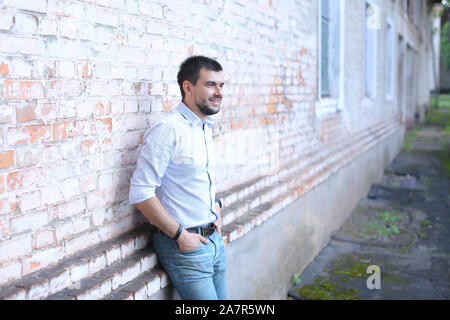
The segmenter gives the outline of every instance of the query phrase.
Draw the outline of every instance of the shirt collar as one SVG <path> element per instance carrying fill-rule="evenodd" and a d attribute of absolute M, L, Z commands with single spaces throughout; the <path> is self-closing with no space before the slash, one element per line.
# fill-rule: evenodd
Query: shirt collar
<path fill-rule="evenodd" d="M 191 124 L 195 125 L 199 125 L 203 123 L 203 122 L 210 126 L 210 127 L 214 125 L 214 121 L 211 116 L 206 116 L 204 122 L 181 101 L 177 108 L 184 118 L 186 118 Z"/>

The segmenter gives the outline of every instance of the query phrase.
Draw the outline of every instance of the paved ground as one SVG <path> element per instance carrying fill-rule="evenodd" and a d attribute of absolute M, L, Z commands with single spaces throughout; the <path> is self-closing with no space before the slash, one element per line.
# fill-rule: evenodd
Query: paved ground
<path fill-rule="evenodd" d="M 299 277 L 295 276 L 297 284 L 289 290 L 288 296 L 294 299 L 434 299 L 450 299 L 450 179 L 450 109 L 440 109 L 432 112 L 425 124 L 407 133 L 404 149 L 387 168 L 381 181 L 373 185 L 367 197 L 361 201 L 358 207 L 317 257 L 310 264 Z M 376 274 L 373 270 L 366 270 L 370 266 L 378 266 L 380 271 L 379 283 L 380 289 L 377 289 Z M 375 287 L 369 290 L 368 284 Z"/>

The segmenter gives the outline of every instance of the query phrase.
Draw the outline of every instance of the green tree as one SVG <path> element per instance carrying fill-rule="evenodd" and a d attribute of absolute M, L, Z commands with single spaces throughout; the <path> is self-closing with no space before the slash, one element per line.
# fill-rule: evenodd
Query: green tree
<path fill-rule="evenodd" d="M 447 69 L 450 69 L 450 22 L 446 21 L 448 22 L 445 22 L 442 28 L 441 35 L 441 53 L 442 59 L 444 64 Z"/>

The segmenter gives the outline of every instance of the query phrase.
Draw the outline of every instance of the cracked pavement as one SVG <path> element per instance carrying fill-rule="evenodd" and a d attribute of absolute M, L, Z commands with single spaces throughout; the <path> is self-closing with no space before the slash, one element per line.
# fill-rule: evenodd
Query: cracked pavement
<path fill-rule="evenodd" d="M 385 170 L 383 178 L 373 185 L 367 197 L 361 200 L 358 206 L 326 246 L 297 278 L 296 284 L 289 290 L 288 295 L 291 299 L 315 300 L 320 299 L 331 300 L 335 299 L 364 300 L 382 299 L 387 300 L 448 300 L 450 296 L 450 239 L 449 235 L 450 225 L 449 159 L 450 147 L 449 138 L 450 109 L 438 109 L 438 115 L 408 133 L 404 149 Z M 366 269 L 372 265 L 378 266 L 380 270 L 380 288 L 369 289 L 368 282 L 374 284 L 372 273 Z"/>

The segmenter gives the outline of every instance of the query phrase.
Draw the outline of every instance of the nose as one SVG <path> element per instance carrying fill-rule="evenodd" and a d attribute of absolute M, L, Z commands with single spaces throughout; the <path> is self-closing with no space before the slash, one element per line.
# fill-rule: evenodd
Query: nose
<path fill-rule="evenodd" d="M 223 94 L 222 89 L 220 86 L 216 86 L 215 89 L 215 93 L 214 91 L 215 96 L 222 97 Z"/>

